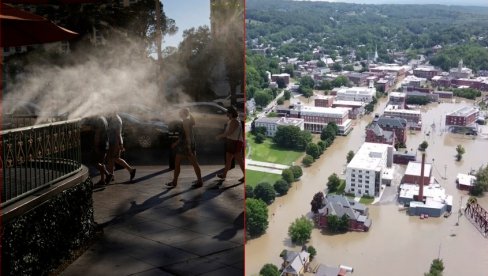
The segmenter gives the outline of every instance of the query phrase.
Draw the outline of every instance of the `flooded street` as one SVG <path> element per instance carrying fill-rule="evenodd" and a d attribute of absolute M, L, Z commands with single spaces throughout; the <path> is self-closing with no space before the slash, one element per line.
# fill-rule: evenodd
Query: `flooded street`
<path fill-rule="evenodd" d="M 408 149 L 416 149 L 424 139 L 429 143 L 426 160 L 430 162 L 434 159 L 433 175 L 454 199 L 453 214 L 448 218 L 431 218 L 424 220 L 409 216 L 399 210 L 395 203 L 385 203 L 378 205 L 370 205 L 370 217 L 373 222 L 370 231 L 365 233 L 349 233 L 337 235 L 325 235 L 315 228 L 308 244 L 314 246 L 318 252 L 314 262 L 335 266 L 343 264 L 354 268 L 354 275 L 422 275 L 427 272 L 433 259 L 439 256 L 444 262 L 445 269 L 443 275 L 485 275 L 488 264 L 488 242 L 463 215 L 459 220 L 459 226 L 455 226 L 461 197 L 464 205 L 468 197 L 467 193 L 456 189 L 455 181 L 457 173 L 467 173 L 472 169 L 477 169 L 488 162 L 488 128 L 481 129 L 483 134 L 477 137 L 443 133 L 439 131 L 444 127 L 444 115 L 460 107 L 469 105 L 470 101 L 461 101 L 457 103 L 432 104 L 423 109 L 423 130 L 410 134 L 407 140 Z M 289 225 L 297 218 L 303 215 L 310 216 L 310 202 L 314 194 L 325 189 L 328 176 L 335 172 L 343 178 L 342 172 L 346 164 L 346 155 L 349 150 L 357 151 L 364 141 L 365 134 L 364 128 L 372 119 L 370 115 L 356 121 L 354 129 L 347 137 L 338 137 L 330 148 L 309 168 L 304 169 L 304 175 L 300 182 L 294 183 L 288 194 L 277 199 L 269 208 L 269 226 L 265 235 L 247 242 L 246 247 L 246 275 L 257 275 L 264 264 L 273 263 L 279 267 L 282 261 L 278 254 L 284 249 L 297 250 L 301 248 L 292 245 L 287 233 Z M 455 162 L 455 147 L 461 143 L 466 150 L 461 162 Z M 488 208 L 488 196 L 477 200 L 483 207 Z M 387 101 L 384 97 L 376 110 L 382 110 Z M 436 124 L 435 130 L 431 129 L 432 122 Z M 429 136 L 425 136 L 426 130 L 431 132 Z"/>

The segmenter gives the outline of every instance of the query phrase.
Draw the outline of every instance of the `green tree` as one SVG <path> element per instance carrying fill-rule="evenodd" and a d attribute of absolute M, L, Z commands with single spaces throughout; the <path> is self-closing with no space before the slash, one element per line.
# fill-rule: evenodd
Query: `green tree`
<path fill-rule="evenodd" d="M 266 230 L 268 226 L 268 209 L 266 203 L 259 199 L 247 198 L 246 201 L 246 214 L 245 212 L 246 220 L 246 232 L 250 237 L 254 237 L 263 234 Z"/>
<path fill-rule="evenodd" d="M 255 139 L 254 139 L 256 143 L 260 144 L 264 142 L 266 138 L 266 136 L 261 133 L 257 133 L 255 136 Z"/>
<path fill-rule="evenodd" d="M 272 98 L 270 94 L 262 90 L 258 91 L 256 91 L 254 95 L 254 99 L 256 103 L 256 105 L 264 107 L 266 106 L 271 102 Z"/>
<path fill-rule="evenodd" d="M 304 244 L 309 240 L 311 236 L 311 232 L 313 228 L 313 224 L 311 220 L 310 220 L 304 216 L 300 217 L 302 218 L 297 218 L 290 226 L 288 230 L 288 232 L 292 242 L 295 243 L 303 245 Z"/>
<path fill-rule="evenodd" d="M 339 63 L 335 63 L 332 65 L 332 69 L 337 72 L 338 72 L 342 71 L 342 67 Z"/>
<path fill-rule="evenodd" d="M 316 249 L 312 246 L 308 246 L 307 249 L 307 251 L 310 255 L 310 261 L 312 261 L 314 257 L 315 257 L 317 253 Z"/>
<path fill-rule="evenodd" d="M 304 166 L 305 165 L 307 167 L 311 165 L 314 161 L 314 158 L 312 156 L 308 155 L 307 155 L 303 158 L 302 162 Z"/>
<path fill-rule="evenodd" d="M 319 192 L 315 194 L 311 202 L 311 211 L 314 213 L 318 213 L 318 210 L 324 207 L 324 196 L 323 192 Z"/>
<path fill-rule="evenodd" d="M 255 188 L 254 189 L 254 197 L 263 201 L 268 204 L 270 204 L 274 201 L 276 194 L 274 189 L 272 185 L 266 182 L 262 182 L 262 183 L 257 184 Z"/>
<path fill-rule="evenodd" d="M 291 183 L 295 181 L 294 175 L 291 169 L 286 169 L 282 171 L 282 176 L 283 180 L 284 180 L 289 183 Z"/>
<path fill-rule="evenodd" d="M 284 79 L 282 78 L 278 78 L 276 81 L 277 84 L 280 89 L 286 88 L 286 84 Z"/>
<path fill-rule="evenodd" d="M 325 142 L 323 141 L 318 141 L 317 143 L 317 147 L 318 146 L 321 153 L 321 154 L 326 150 L 327 146 Z"/>
<path fill-rule="evenodd" d="M 311 98 L 309 97 L 313 96 L 313 89 L 308 87 L 300 87 L 299 89 L 303 96 L 307 98 Z"/>
<path fill-rule="evenodd" d="M 463 155 L 465 152 L 465 148 L 461 145 L 459 145 L 461 144 L 457 145 L 456 150 L 457 153 L 456 156 L 457 161 L 460 161 L 461 160 Z"/>
<path fill-rule="evenodd" d="M 259 273 L 260 275 L 261 276 L 279 276 L 280 274 L 278 267 L 273 264 L 265 264 L 261 269 Z"/>
<path fill-rule="evenodd" d="M 279 105 L 283 105 L 284 104 L 284 100 L 283 97 L 281 97 L 277 99 L 277 104 Z"/>
<path fill-rule="evenodd" d="M 434 259 L 431 264 L 429 272 L 424 274 L 426 276 L 442 276 L 442 273 L 444 269 L 444 267 L 442 259 Z"/>
<path fill-rule="evenodd" d="M 278 126 L 277 130 L 274 137 L 273 136 L 273 141 L 279 146 L 288 149 L 305 150 L 306 146 L 312 139 L 312 137 L 310 133 L 306 131 L 301 131 L 299 127 L 293 126 Z"/>
<path fill-rule="evenodd" d="M 245 197 L 248 198 L 253 198 L 254 196 L 254 190 L 253 186 L 249 185 L 246 185 L 245 188 Z"/>
<path fill-rule="evenodd" d="M 280 195 L 286 195 L 290 187 L 290 183 L 282 179 L 278 180 L 277 180 L 273 186 L 275 191 Z"/>
<path fill-rule="evenodd" d="M 428 147 L 428 142 L 424 140 L 419 146 L 418 150 L 422 152 L 425 152 Z"/>
<path fill-rule="evenodd" d="M 337 175 L 337 174 L 334 173 L 328 177 L 327 188 L 328 186 L 328 192 L 331 193 L 335 192 L 340 185 L 341 183 L 340 179 Z"/>
<path fill-rule="evenodd" d="M 307 145 L 306 149 L 306 153 L 311 156 L 315 159 L 318 159 L 320 156 L 320 150 L 318 145 L 312 142 L 311 142 Z"/>
<path fill-rule="evenodd" d="M 479 168 L 476 174 L 476 180 L 474 184 L 474 187 L 471 189 L 470 194 L 474 196 L 479 196 L 483 195 L 485 191 L 488 191 L 488 166 L 484 167 L 483 169 L 483 167 Z"/>
<path fill-rule="evenodd" d="M 308 76 L 305 76 L 301 78 L 299 83 L 300 87 L 304 87 L 313 88 L 315 84 L 315 83 L 312 77 Z"/>
<path fill-rule="evenodd" d="M 349 81 L 347 77 L 345 76 L 340 76 L 336 78 L 331 83 L 333 87 L 338 87 L 347 86 L 349 85 Z"/>
<path fill-rule="evenodd" d="M 303 171 L 301 167 L 297 165 L 293 165 L 295 166 L 291 166 L 290 169 L 293 173 L 295 181 L 296 180 L 297 180 L 303 175 Z"/>
<path fill-rule="evenodd" d="M 349 162 L 350 164 L 350 162 L 353 158 L 355 154 L 351 149 L 348 153 L 346 159 L 348 164 Z"/>
<path fill-rule="evenodd" d="M 289 100 L 291 96 L 291 92 L 289 90 L 285 90 L 284 93 L 284 98 L 285 100 Z"/>

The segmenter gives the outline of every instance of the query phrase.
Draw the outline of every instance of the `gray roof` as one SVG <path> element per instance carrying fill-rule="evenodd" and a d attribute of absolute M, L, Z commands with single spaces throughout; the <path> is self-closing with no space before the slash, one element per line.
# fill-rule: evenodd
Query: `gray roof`
<path fill-rule="evenodd" d="M 383 128 L 406 128 L 407 124 L 407 122 L 406 120 L 402 118 L 385 116 L 381 116 L 376 121 L 379 126 Z"/>
<path fill-rule="evenodd" d="M 321 264 L 320 264 L 315 274 L 317 276 L 338 276 L 340 271 L 340 268 L 338 267 L 331 267 Z"/>
<path fill-rule="evenodd" d="M 335 216 L 341 217 L 345 214 L 352 219 L 358 219 L 359 216 L 367 211 L 367 207 L 360 203 L 352 201 L 349 201 L 347 197 L 342 196 L 338 195 L 327 195 L 324 200 L 326 207 L 330 214 L 337 215 Z"/>

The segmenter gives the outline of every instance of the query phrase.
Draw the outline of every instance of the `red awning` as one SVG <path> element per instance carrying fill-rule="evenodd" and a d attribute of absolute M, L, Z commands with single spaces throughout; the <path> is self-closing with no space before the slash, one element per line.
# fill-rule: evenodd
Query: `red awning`
<path fill-rule="evenodd" d="M 77 33 L 61 27 L 57 25 L 45 18 L 13 7 L 2 3 L 0 8 L 0 20 L 1 32 L 0 47 L 11 47 L 27 45 L 40 44 L 73 39 L 77 37 Z"/>

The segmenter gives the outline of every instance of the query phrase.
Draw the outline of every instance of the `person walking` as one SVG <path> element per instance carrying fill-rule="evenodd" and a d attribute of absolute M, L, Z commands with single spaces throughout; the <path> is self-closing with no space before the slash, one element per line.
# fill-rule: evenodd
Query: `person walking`
<path fill-rule="evenodd" d="M 178 178 L 180 173 L 181 167 L 181 163 L 182 159 L 188 159 L 192 165 L 194 169 L 197 179 L 192 186 L 192 188 L 198 188 L 203 186 L 203 181 L 201 175 L 201 170 L 196 157 L 196 145 L 195 141 L 193 128 L 195 124 L 195 121 L 188 108 L 184 108 L 179 111 L 179 115 L 182 120 L 182 126 L 179 132 L 179 136 L 177 141 L 172 144 L 172 148 L 176 153 L 175 159 L 173 180 L 165 184 L 167 188 L 171 189 L 176 187 L 178 182 Z"/>
<path fill-rule="evenodd" d="M 228 171 L 230 170 L 232 161 L 234 158 L 239 165 L 243 173 L 243 177 L 239 181 L 244 183 L 245 177 L 244 163 L 243 152 L 243 144 L 244 146 L 243 131 L 242 125 L 238 117 L 238 113 L 236 109 L 232 106 L 227 109 L 227 114 L 229 121 L 227 122 L 225 132 L 217 136 L 217 139 L 225 138 L 226 150 L 225 167 L 223 173 L 217 174 L 217 178 L 218 177 L 225 180 Z"/>
<path fill-rule="evenodd" d="M 114 175 L 115 164 L 118 164 L 125 168 L 130 174 L 130 181 L 132 182 L 134 178 L 136 173 L 136 169 L 131 167 L 125 160 L 121 158 L 121 154 L 125 149 L 123 145 L 122 130 L 122 120 L 118 114 L 114 114 L 109 117 L 108 123 L 108 127 L 109 147 L 107 159 L 108 159 L 108 170 L 109 174 L 106 180 L 106 184 L 109 184 L 112 180 Z"/>
<path fill-rule="evenodd" d="M 109 147 L 108 130 L 108 126 L 107 119 L 103 116 L 97 116 L 88 120 L 93 120 L 94 134 L 92 160 L 95 166 L 98 170 L 100 175 L 100 180 L 94 186 L 100 186 L 106 183 L 105 178 L 110 175 L 105 165 L 105 161 L 107 153 Z"/>

